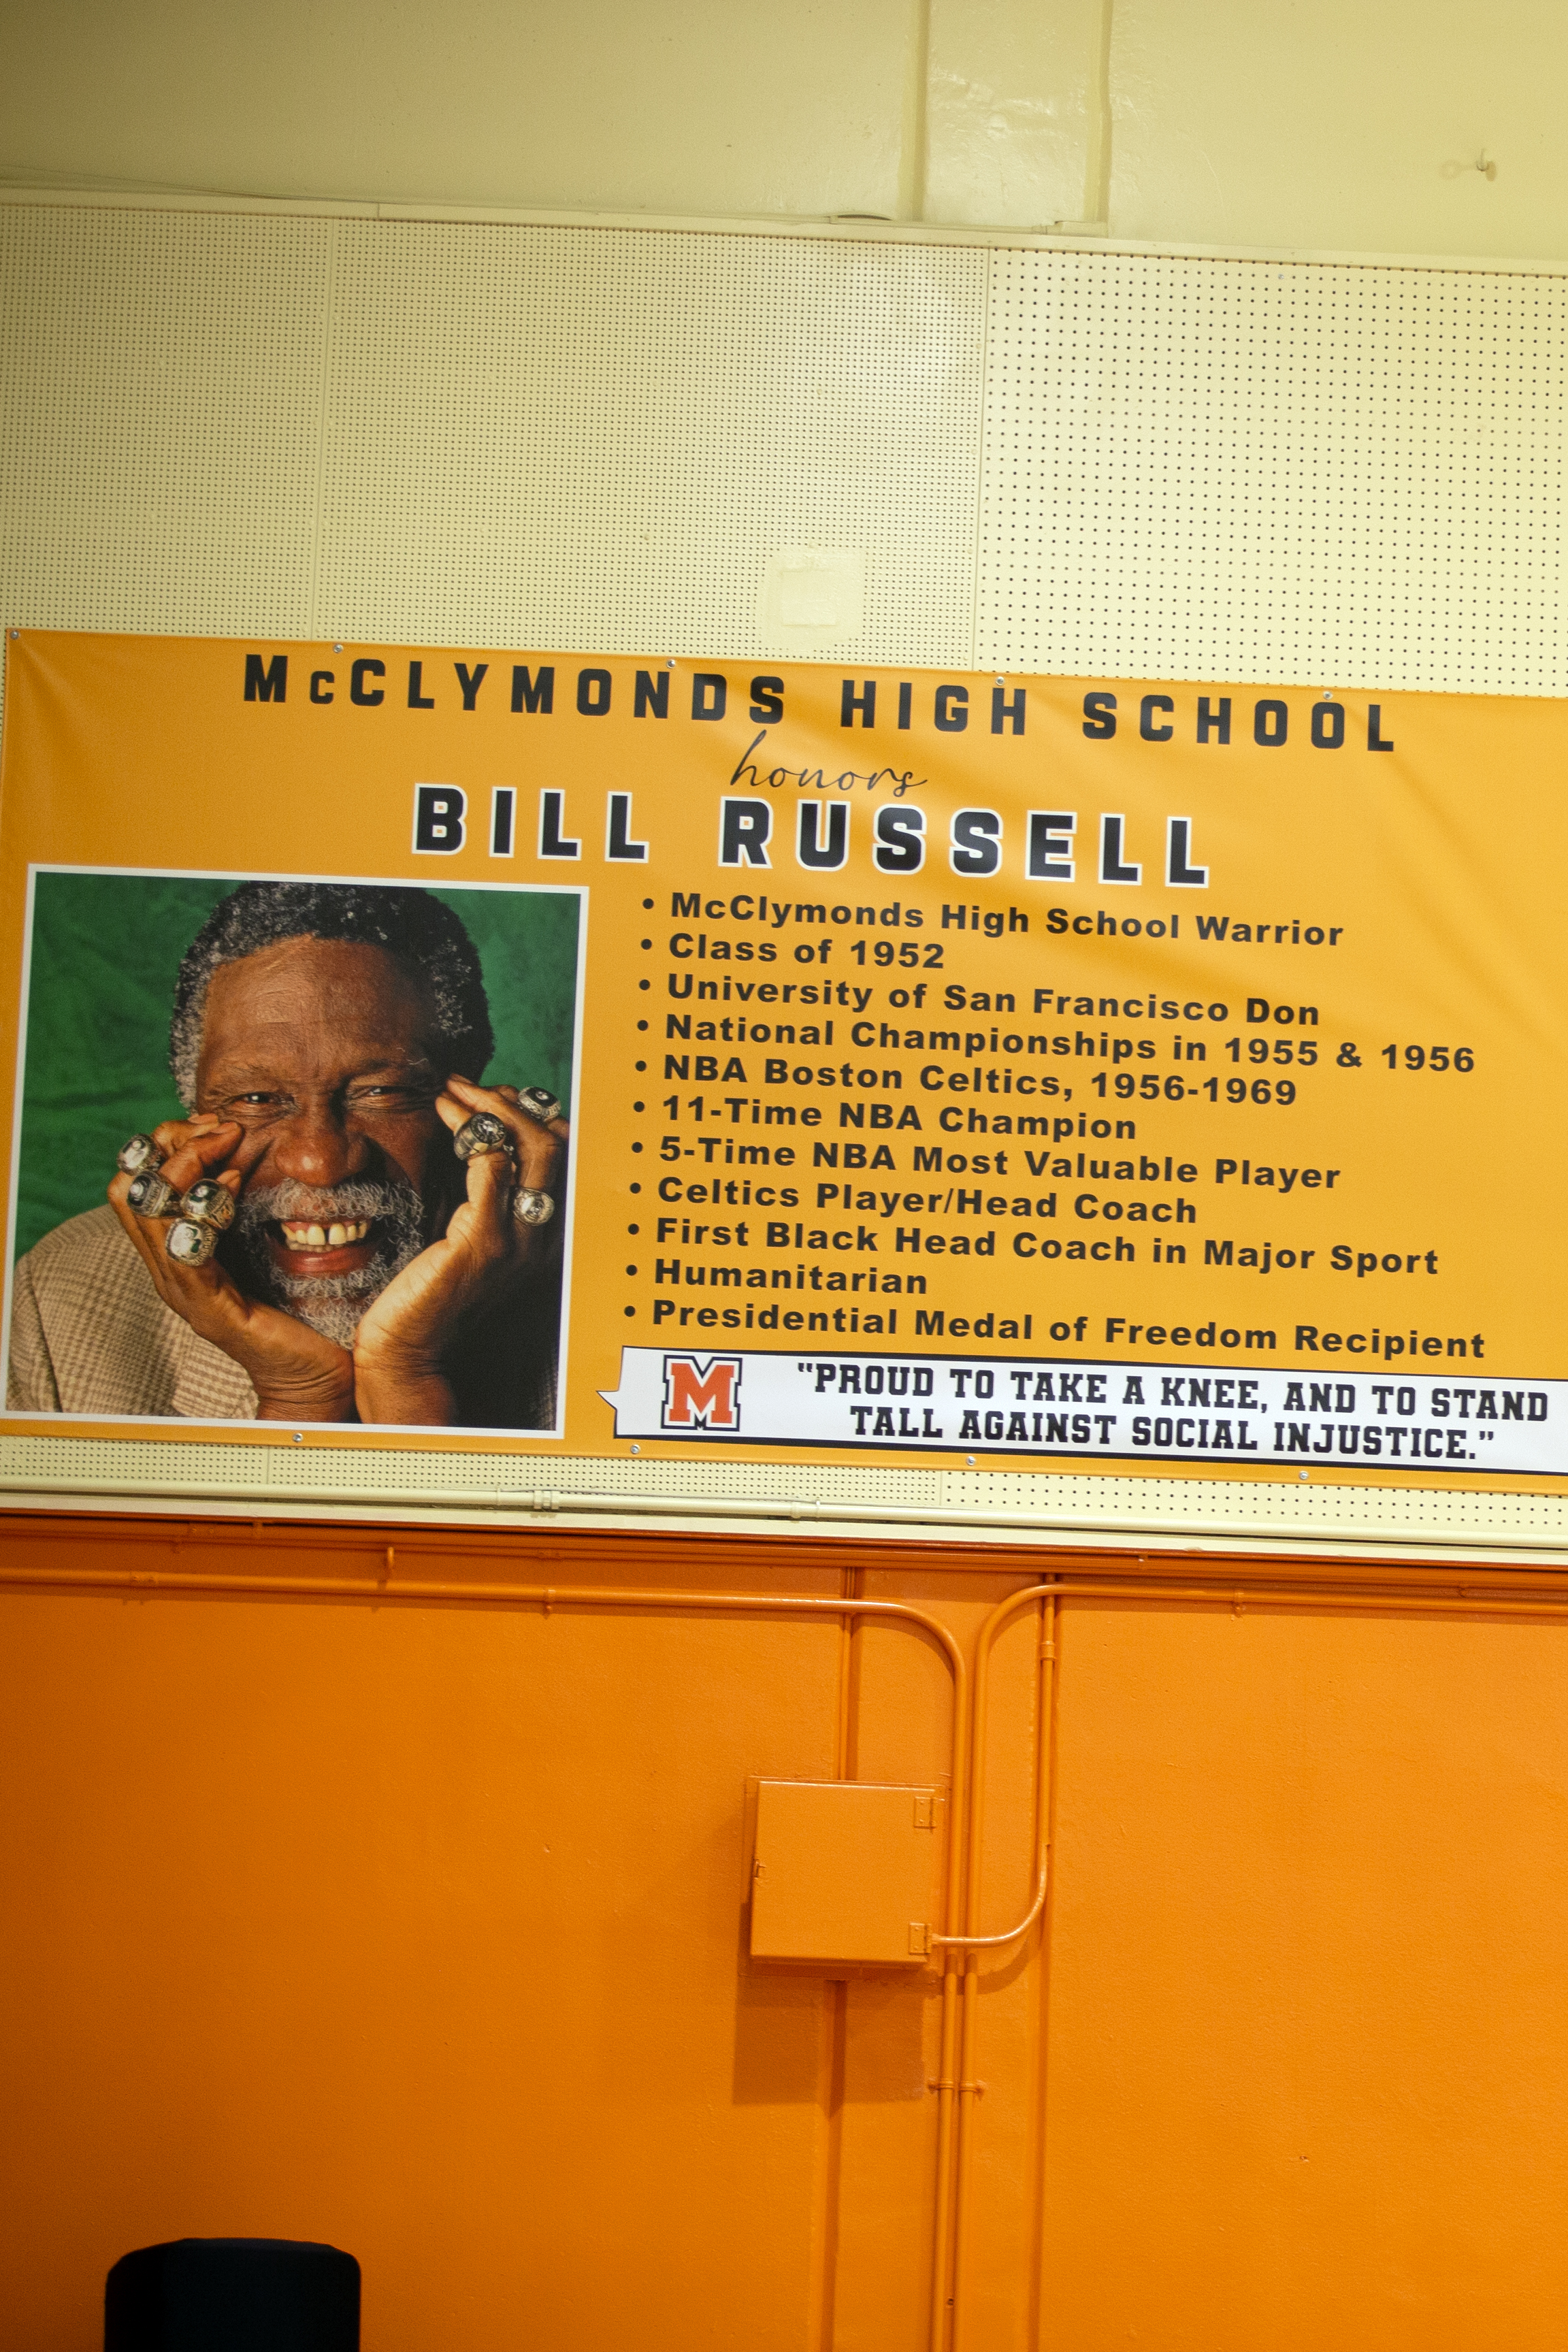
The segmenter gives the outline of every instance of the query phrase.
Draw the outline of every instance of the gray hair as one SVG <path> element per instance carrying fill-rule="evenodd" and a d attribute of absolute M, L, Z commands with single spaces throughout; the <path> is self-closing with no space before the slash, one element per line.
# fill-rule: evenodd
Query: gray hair
<path fill-rule="evenodd" d="M 182 961 L 176 985 L 170 1034 L 170 1065 L 182 1102 L 193 1109 L 206 998 L 213 976 L 221 966 L 300 937 L 375 946 L 396 957 L 416 975 L 431 1001 L 437 1027 L 456 1073 L 479 1080 L 494 1050 L 494 1037 L 478 952 L 461 920 L 445 903 L 419 887 L 255 881 L 243 884 L 216 907 Z"/>

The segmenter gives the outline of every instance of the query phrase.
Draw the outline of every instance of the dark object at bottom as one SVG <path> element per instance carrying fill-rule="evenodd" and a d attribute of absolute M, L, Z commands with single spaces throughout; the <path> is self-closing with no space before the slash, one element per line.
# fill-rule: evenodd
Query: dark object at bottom
<path fill-rule="evenodd" d="M 360 2270 L 355 2258 L 326 2244 L 265 2239 L 189 2239 L 139 2249 L 120 2260 L 109 2273 L 105 2300 L 105 2352 L 359 2352 Z"/>

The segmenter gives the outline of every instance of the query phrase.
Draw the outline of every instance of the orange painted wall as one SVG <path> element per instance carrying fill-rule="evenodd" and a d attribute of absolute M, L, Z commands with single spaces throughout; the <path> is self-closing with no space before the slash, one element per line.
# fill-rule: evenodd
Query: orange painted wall
<path fill-rule="evenodd" d="M 385 1531 L 11 1520 L 0 1536 L 0 1572 L 37 1580 L 0 1593 L 2 2182 L 0 2341 L 31 2352 L 89 2352 L 107 2265 L 133 2244 L 188 2231 L 310 2234 L 348 2246 L 364 2263 L 366 2352 L 726 2347 L 922 2352 L 930 2273 L 937 2042 L 934 1974 L 826 1985 L 744 1960 L 743 1789 L 749 1773 L 940 1780 L 949 1764 L 946 1669 L 918 1632 L 703 1613 L 62 1592 L 48 1579 L 81 1569 L 375 1576 Z M 1563 2114 L 1568 2020 L 1568 1622 L 1394 1612 L 1161 1604 L 1069 1601 L 1058 1629 L 1055 1889 L 1047 1939 L 986 1966 L 958 2318 L 962 2352 L 1382 2347 L 1555 2347 L 1568 2320 Z M 981 1548 L 434 1535 L 398 1534 L 395 1575 L 833 1594 L 846 1585 L 933 1607 L 965 1639 L 1033 1563 Z M 990 1767 L 984 1924 L 1000 1926 L 1028 1900 L 1037 1636 L 1028 1614 L 1001 1637 Z M 1075 1558 L 1079 1577 L 1137 1563 Z"/>

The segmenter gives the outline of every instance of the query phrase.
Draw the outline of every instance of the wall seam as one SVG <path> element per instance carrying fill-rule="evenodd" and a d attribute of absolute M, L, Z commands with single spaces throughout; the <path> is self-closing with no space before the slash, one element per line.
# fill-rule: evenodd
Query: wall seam
<path fill-rule="evenodd" d="M 1086 222 L 1110 224 L 1113 130 L 1111 98 L 1111 60 L 1115 0 L 1100 0 L 1091 83 L 1090 138 L 1087 163 L 1084 200 Z"/>
<path fill-rule="evenodd" d="M 918 224 L 924 222 L 929 169 L 929 89 L 931 0 L 912 0 L 909 58 L 903 104 L 897 208 L 900 221 Z"/>
<path fill-rule="evenodd" d="M 430 223 L 511 227 L 559 227 L 689 236 L 746 236 L 1054 253 L 1114 253 L 1155 258 L 1270 263 L 1277 266 L 1568 278 L 1568 258 L 1537 256 L 1264 246 L 1115 237 L 984 224 L 957 225 L 855 215 L 690 215 L 593 212 L 565 208 L 380 203 L 347 198 L 288 198 L 191 191 L 47 189 L 0 179 L 0 205 L 20 208 L 94 209 L 369 220 L 406 226 Z"/>

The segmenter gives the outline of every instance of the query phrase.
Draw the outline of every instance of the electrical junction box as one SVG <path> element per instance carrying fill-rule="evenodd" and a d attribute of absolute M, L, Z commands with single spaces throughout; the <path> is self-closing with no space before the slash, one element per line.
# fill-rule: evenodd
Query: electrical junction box
<path fill-rule="evenodd" d="M 755 1782 L 755 1824 L 751 1882 L 751 1955 L 755 1959 L 820 1964 L 919 1968 L 928 1958 L 937 1889 L 936 1789 L 845 1781 L 799 1781 L 763 1779 Z"/>

